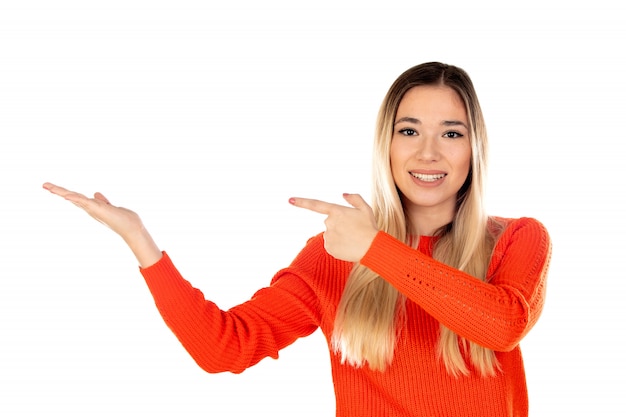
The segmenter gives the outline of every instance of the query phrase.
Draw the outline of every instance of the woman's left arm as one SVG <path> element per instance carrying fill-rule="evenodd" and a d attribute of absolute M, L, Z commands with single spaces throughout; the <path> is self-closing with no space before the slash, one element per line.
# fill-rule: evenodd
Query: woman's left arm
<path fill-rule="evenodd" d="M 546 279 L 551 253 L 551 244 L 548 233 L 541 223 L 531 218 L 523 218 L 514 221 L 504 230 L 496 245 L 489 267 L 488 282 L 484 282 L 459 270 L 432 259 L 383 232 L 379 232 L 360 263 L 373 270 L 444 325 L 462 337 L 496 351 L 507 351 L 513 349 L 536 323 L 542 310 L 545 298 Z"/>

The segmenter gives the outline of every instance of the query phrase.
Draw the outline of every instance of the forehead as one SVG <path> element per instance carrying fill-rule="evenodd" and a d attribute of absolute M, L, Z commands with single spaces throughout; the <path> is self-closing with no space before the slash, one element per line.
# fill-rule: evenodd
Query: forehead
<path fill-rule="evenodd" d="M 427 119 L 448 120 L 456 120 L 467 121 L 467 113 L 465 105 L 458 93 L 450 87 L 446 86 L 437 86 L 428 85 L 413 87 L 407 91 L 401 100 L 397 112 L 397 119 L 401 117 L 415 117 L 423 121 Z"/>

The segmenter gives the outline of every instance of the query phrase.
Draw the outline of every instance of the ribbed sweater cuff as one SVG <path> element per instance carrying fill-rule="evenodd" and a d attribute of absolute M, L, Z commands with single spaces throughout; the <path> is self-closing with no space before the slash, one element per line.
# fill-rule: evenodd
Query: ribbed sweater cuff
<path fill-rule="evenodd" d="M 414 254 L 415 250 L 409 247 L 385 232 L 379 230 L 365 256 L 361 259 L 360 263 L 380 275 L 393 276 L 403 272 L 406 268 L 406 264 L 407 254 Z"/>
<path fill-rule="evenodd" d="M 181 277 L 178 271 L 165 251 L 162 251 L 163 256 L 158 262 L 146 268 L 140 268 L 141 273 L 153 294 L 171 294 L 177 291 L 181 284 Z"/>

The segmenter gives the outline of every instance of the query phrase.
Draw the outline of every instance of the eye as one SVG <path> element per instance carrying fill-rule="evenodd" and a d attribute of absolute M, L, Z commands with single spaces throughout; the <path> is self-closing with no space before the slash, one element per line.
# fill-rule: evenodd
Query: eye
<path fill-rule="evenodd" d="M 408 128 L 403 128 L 405 129 L 400 129 L 399 132 L 400 133 L 403 135 L 408 136 L 413 136 L 417 135 L 417 133 L 414 129 Z"/>
<path fill-rule="evenodd" d="M 455 131 L 449 131 L 451 132 L 447 132 L 442 135 L 446 138 L 453 139 L 455 139 L 463 137 L 464 136 L 460 133 Z"/>

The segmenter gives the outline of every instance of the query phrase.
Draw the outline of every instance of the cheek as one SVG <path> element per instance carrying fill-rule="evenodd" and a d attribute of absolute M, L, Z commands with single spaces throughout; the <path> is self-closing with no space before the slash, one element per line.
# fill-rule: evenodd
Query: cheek
<path fill-rule="evenodd" d="M 463 177 L 466 178 L 469 173 L 470 168 L 471 164 L 471 148 L 468 146 L 461 148 L 456 151 L 453 158 L 455 165 L 460 173 L 463 173 Z"/>
<path fill-rule="evenodd" d="M 472 157 L 471 149 L 468 149 L 468 150 L 465 156 L 465 171 L 468 175 L 470 170 Z"/>
<path fill-rule="evenodd" d="M 407 160 L 411 157 L 411 147 L 406 145 L 402 140 L 397 140 L 393 139 L 391 143 L 390 148 L 390 161 L 393 166 L 400 166 L 405 164 Z"/>
<path fill-rule="evenodd" d="M 471 157 L 472 156 L 468 155 L 467 156 L 463 155 L 458 160 L 457 165 L 459 172 L 463 173 L 463 176 L 466 177 L 469 172 L 471 164 Z"/>

